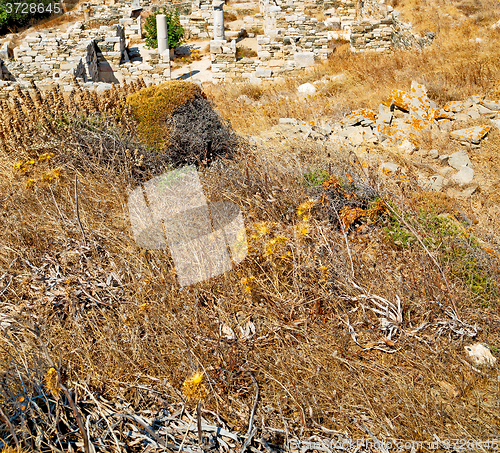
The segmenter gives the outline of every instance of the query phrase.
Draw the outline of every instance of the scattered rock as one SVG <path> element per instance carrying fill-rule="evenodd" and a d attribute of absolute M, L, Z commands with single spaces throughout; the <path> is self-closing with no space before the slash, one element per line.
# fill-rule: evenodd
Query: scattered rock
<path fill-rule="evenodd" d="M 446 178 L 447 177 L 451 175 L 455 170 L 451 167 L 450 166 L 446 166 L 438 171 L 440 175 L 441 175 Z"/>
<path fill-rule="evenodd" d="M 434 149 L 431 149 L 428 154 L 429 157 L 436 159 L 439 157 L 439 153 L 438 150 Z"/>
<path fill-rule="evenodd" d="M 379 167 L 379 171 L 384 172 L 390 172 L 395 173 L 402 168 L 396 164 L 392 162 L 388 162 L 381 164 Z"/>
<path fill-rule="evenodd" d="M 470 195 L 471 197 L 473 193 L 475 193 L 479 186 L 476 184 L 474 184 L 463 190 L 460 196 L 460 198 L 470 198 Z"/>
<path fill-rule="evenodd" d="M 303 94 L 310 95 L 314 94 L 317 90 L 315 86 L 310 83 L 307 83 L 300 85 L 297 89 L 298 92 Z"/>
<path fill-rule="evenodd" d="M 481 103 L 483 106 L 491 110 L 498 111 L 500 111 L 500 101 L 483 100 Z"/>
<path fill-rule="evenodd" d="M 481 125 L 453 131 L 449 134 L 451 138 L 472 143 L 479 144 L 480 140 L 488 133 L 492 126 Z"/>
<path fill-rule="evenodd" d="M 280 118 L 279 120 L 279 124 L 282 125 L 295 125 L 295 127 L 298 123 L 297 119 L 293 118 Z"/>
<path fill-rule="evenodd" d="M 455 116 L 455 120 L 458 121 L 463 122 L 467 122 L 469 120 L 469 116 L 465 113 L 456 113 Z"/>
<path fill-rule="evenodd" d="M 452 167 L 457 170 L 460 170 L 462 166 L 467 166 L 472 167 L 472 165 L 468 155 L 466 151 L 462 150 L 457 152 L 456 152 L 451 155 L 448 160 L 448 164 Z"/>
<path fill-rule="evenodd" d="M 482 105 L 477 105 L 477 107 L 476 107 L 479 113 L 485 115 L 490 115 L 495 114 L 497 113 L 493 110 L 486 107 Z"/>
<path fill-rule="evenodd" d="M 480 115 L 477 109 L 473 108 L 472 108 L 468 110 L 467 111 L 467 115 L 472 119 L 480 119 L 481 116 Z"/>
<path fill-rule="evenodd" d="M 393 115 L 391 109 L 387 106 L 383 104 L 379 104 L 379 113 L 377 119 L 378 122 L 385 123 L 390 123 Z"/>
<path fill-rule="evenodd" d="M 500 119 L 494 119 L 490 121 L 495 125 L 493 126 L 496 126 L 499 130 L 500 128 Z"/>
<path fill-rule="evenodd" d="M 404 140 L 398 147 L 399 150 L 408 154 L 413 154 L 417 149 L 417 148 L 414 144 L 407 140 Z"/>
<path fill-rule="evenodd" d="M 363 122 L 367 122 L 368 124 L 372 123 L 374 124 L 376 119 L 373 111 L 368 109 L 358 109 L 347 116 L 341 120 L 341 124 L 345 127 L 353 126 L 359 124 Z"/>
<path fill-rule="evenodd" d="M 443 165 L 447 165 L 448 163 L 449 155 L 440 155 L 438 158 L 440 164 Z"/>
<path fill-rule="evenodd" d="M 449 101 L 443 108 L 443 110 L 448 111 L 455 112 L 453 113 L 460 112 L 463 110 L 464 104 L 462 101 Z"/>
<path fill-rule="evenodd" d="M 470 167 L 466 166 L 462 166 L 460 171 L 456 173 L 456 174 L 452 176 L 452 181 L 460 185 L 470 184 L 473 180 L 474 174 L 474 170 Z"/>
<path fill-rule="evenodd" d="M 476 343 L 476 344 L 464 347 L 473 363 L 477 365 L 485 365 L 494 366 L 498 360 L 492 355 L 488 346 L 483 343 Z"/>
<path fill-rule="evenodd" d="M 447 179 L 440 175 L 433 175 L 430 179 L 430 190 L 439 192 L 443 187 L 447 185 L 449 181 Z"/>

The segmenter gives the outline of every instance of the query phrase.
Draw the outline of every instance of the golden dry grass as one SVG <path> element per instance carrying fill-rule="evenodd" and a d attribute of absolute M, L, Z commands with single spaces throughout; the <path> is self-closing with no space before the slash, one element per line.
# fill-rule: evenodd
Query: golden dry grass
<path fill-rule="evenodd" d="M 209 392 L 203 406 L 214 411 L 236 430 L 246 428 L 254 391 L 250 373 L 258 380 L 261 392 L 257 415 L 267 426 L 311 433 L 321 425 L 328 429 L 345 431 L 356 439 L 363 435 L 359 422 L 383 439 L 426 440 L 434 435 L 477 438 L 493 437 L 498 419 L 497 370 L 475 370 L 465 362 L 463 346 L 472 340 L 452 332 L 453 320 L 440 307 L 450 307 L 452 297 L 461 321 L 479 326 L 479 340 L 499 345 L 498 302 L 476 298 L 469 285 L 445 261 L 441 262 L 451 286 L 449 295 L 442 277 L 422 248 L 399 249 L 387 241 L 382 229 L 376 228 L 369 235 L 351 234 L 348 250 L 341 234 L 325 213 L 329 206 L 299 181 L 308 168 L 329 167 L 334 174 L 364 175 L 348 164 L 348 155 L 337 154 L 331 159 L 321 147 L 282 146 L 264 153 L 244 148 L 235 160 L 222 160 L 218 166 L 200 169 L 200 177 L 208 200 L 231 200 L 243 208 L 250 248 L 248 258 L 230 272 L 180 291 L 169 252 L 139 250 L 131 236 L 126 204 L 128 190 L 138 183 L 131 173 L 93 162 L 81 148 L 79 157 L 88 170 L 78 169 L 80 217 L 86 236 L 85 244 L 74 215 L 73 177 L 77 163 L 64 165 L 71 142 L 75 142 L 75 123 L 70 122 L 60 135 L 48 132 L 54 155 L 49 164 L 64 166 L 60 178 L 26 187 L 26 176 L 12 168 L 20 161 L 39 155 L 32 143 L 3 150 L 0 162 L 1 179 L 0 194 L 13 194 L 2 203 L 3 222 L 0 264 L 13 281 L 2 297 L 16 323 L 16 337 L 1 337 L 4 354 L 17 354 L 20 346 L 27 361 L 38 350 L 37 341 L 24 326 L 31 315 L 53 360 L 60 361 L 67 382 L 76 382 L 84 377 L 90 388 L 110 399 L 124 397 L 138 408 L 150 400 L 134 385 L 150 385 L 167 401 L 179 400 L 181 386 L 196 368 L 205 372 Z M 404 321 L 393 340 L 384 340 L 377 316 L 353 298 L 359 294 L 352 282 L 391 301 L 402 298 Z M 412 208 L 407 196 L 415 190 L 410 182 L 385 187 L 403 212 Z M 220 332 L 224 324 L 239 336 L 250 320 L 257 329 L 253 338 L 228 341 Z M 57 285 L 46 294 L 41 275 L 54 276 L 57 268 L 60 275 Z M 348 324 L 358 330 L 357 345 L 349 333 Z M 431 323 L 427 329 L 411 334 L 423 322 Z M 315 201 L 297 211 L 298 205 L 312 197 Z M 78 109 L 90 109 L 85 96 Z M 94 99 L 98 106 L 110 95 Z M 16 115 L 14 107 L 7 114 L 10 119 Z"/>
<path fill-rule="evenodd" d="M 173 111 L 184 103 L 192 101 L 196 95 L 201 96 L 201 90 L 197 84 L 180 80 L 167 82 L 149 87 L 131 95 L 127 99 L 127 103 L 131 108 L 132 113 L 139 123 L 138 128 L 144 143 L 151 147 L 162 149 L 168 144 L 168 130 L 166 130 L 165 120 Z"/>
<path fill-rule="evenodd" d="M 500 16 L 500 7 L 498 2 L 483 0 L 478 7 L 478 11 L 488 11 L 488 21 L 477 23 L 473 16 L 467 17 L 455 8 L 455 2 L 418 2 L 417 7 L 411 2 L 400 2 L 396 5 L 402 8 L 405 17 L 413 23 L 423 33 L 431 31 L 437 33 L 432 47 L 397 52 L 387 55 L 375 53 L 351 54 L 348 44 L 337 48 L 331 58 L 311 71 L 288 79 L 281 85 L 262 85 L 257 87 L 229 84 L 206 89 L 208 95 L 217 105 L 222 115 L 230 119 L 235 127 L 243 132 L 268 129 L 281 117 L 293 117 L 308 121 L 326 117 L 336 118 L 357 108 L 376 108 L 380 102 L 385 101 L 392 89 L 398 87 L 409 87 L 411 80 L 417 80 L 427 86 L 431 98 L 441 103 L 451 100 L 463 99 L 474 94 L 482 94 L 493 98 L 500 97 L 498 74 L 500 70 L 500 58 L 497 50 L 500 43 L 498 32 L 489 28 Z M 315 96 L 304 101 L 294 91 L 298 85 L 314 81 L 322 81 Z M 249 107 L 238 102 L 226 102 L 229 98 L 238 101 L 239 96 L 252 91 L 251 97 L 259 103 Z M 456 11 L 457 18 L 448 15 L 442 8 L 445 4 Z M 476 38 L 481 38 L 481 42 L 476 42 Z"/>

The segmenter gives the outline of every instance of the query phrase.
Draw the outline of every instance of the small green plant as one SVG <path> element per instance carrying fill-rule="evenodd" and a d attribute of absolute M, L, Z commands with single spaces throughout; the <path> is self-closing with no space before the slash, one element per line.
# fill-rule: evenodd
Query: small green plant
<path fill-rule="evenodd" d="M 175 48 L 184 42 L 184 29 L 180 22 L 180 15 L 178 10 L 169 10 L 164 6 L 163 8 L 149 15 L 146 19 L 145 30 L 146 34 L 145 41 L 148 48 L 158 48 L 156 18 L 157 15 L 162 14 L 166 15 L 167 21 L 168 44 L 170 48 Z"/>
<path fill-rule="evenodd" d="M 481 246 L 477 238 L 471 234 L 450 214 L 437 214 L 431 208 L 430 212 L 422 210 L 415 216 L 407 214 L 404 217 L 407 223 L 414 225 L 415 230 L 419 231 L 420 238 L 429 251 L 436 253 L 450 275 L 461 280 L 469 289 L 474 296 L 484 305 L 488 305 L 493 296 L 498 294 L 497 284 L 492 273 L 493 267 Z M 420 246 L 416 237 L 396 216 L 392 215 L 384 228 L 389 241 L 399 248 L 411 248 Z"/>
<path fill-rule="evenodd" d="M 320 187 L 323 183 L 323 182 L 327 181 L 330 177 L 329 173 L 324 170 L 319 169 L 315 169 L 302 175 L 302 180 L 308 188 L 316 189 Z"/>

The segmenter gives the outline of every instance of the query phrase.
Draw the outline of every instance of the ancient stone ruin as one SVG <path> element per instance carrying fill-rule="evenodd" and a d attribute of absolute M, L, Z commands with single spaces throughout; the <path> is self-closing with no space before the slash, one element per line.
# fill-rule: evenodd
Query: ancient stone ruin
<path fill-rule="evenodd" d="M 385 52 L 404 46 L 429 44 L 434 36 L 419 38 L 413 35 L 407 26 L 401 23 L 392 8 L 375 0 L 260 0 L 255 5 L 259 10 L 253 19 L 262 26 L 263 33 L 256 36 L 243 28 L 238 32 L 225 30 L 224 17 L 224 0 L 193 0 L 185 2 L 169 2 L 166 8 L 177 8 L 181 14 L 180 19 L 188 37 L 196 39 L 210 39 L 210 58 L 213 80 L 240 81 L 256 81 L 276 78 L 312 65 L 331 56 L 333 41 L 349 42 L 353 52 L 371 51 Z M 149 0 L 94 0 L 79 5 L 79 12 L 84 19 L 74 23 L 65 30 L 39 30 L 30 34 L 19 44 L 14 47 L 11 34 L 0 40 L 0 92 L 12 90 L 17 83 L 23 88 L 29 86 L 30 79 L 38 82 L 43 89 L 56 83 L 62 84 L 65 90 L 70 91 L 75 77 L 88 87 L 108 86 L 101 84 L 118 83 L 143 78 L 149 83 L 158 83 L 170 79 L 170 52 L 162 50 L 144 48 L 142 27 L 144 18 L 160 7 L 150 5 Z M 247 36 L 257 40 L 257 56 L 239 58 L 237 54 L 238 42 Z"/>

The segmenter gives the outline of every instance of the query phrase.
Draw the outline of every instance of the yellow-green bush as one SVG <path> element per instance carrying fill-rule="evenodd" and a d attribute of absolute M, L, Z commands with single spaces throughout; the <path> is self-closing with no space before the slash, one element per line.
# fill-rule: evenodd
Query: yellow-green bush
<path fill-rule="evenodd" d="M 200 87 L 193 83 L 180 80 L 175 80 L 141 89 L 139 92 L 127 96 L 127 104 L 131 107 L 133 115 L 139 123 L 138 130 L 144 143 L 148 146 L 162 151 L 169 143 L 170 134 L 166 122 L 166 118 L 176 109 L 186 103 L 195 99 L 196 95 L 202 95 Z"/>

